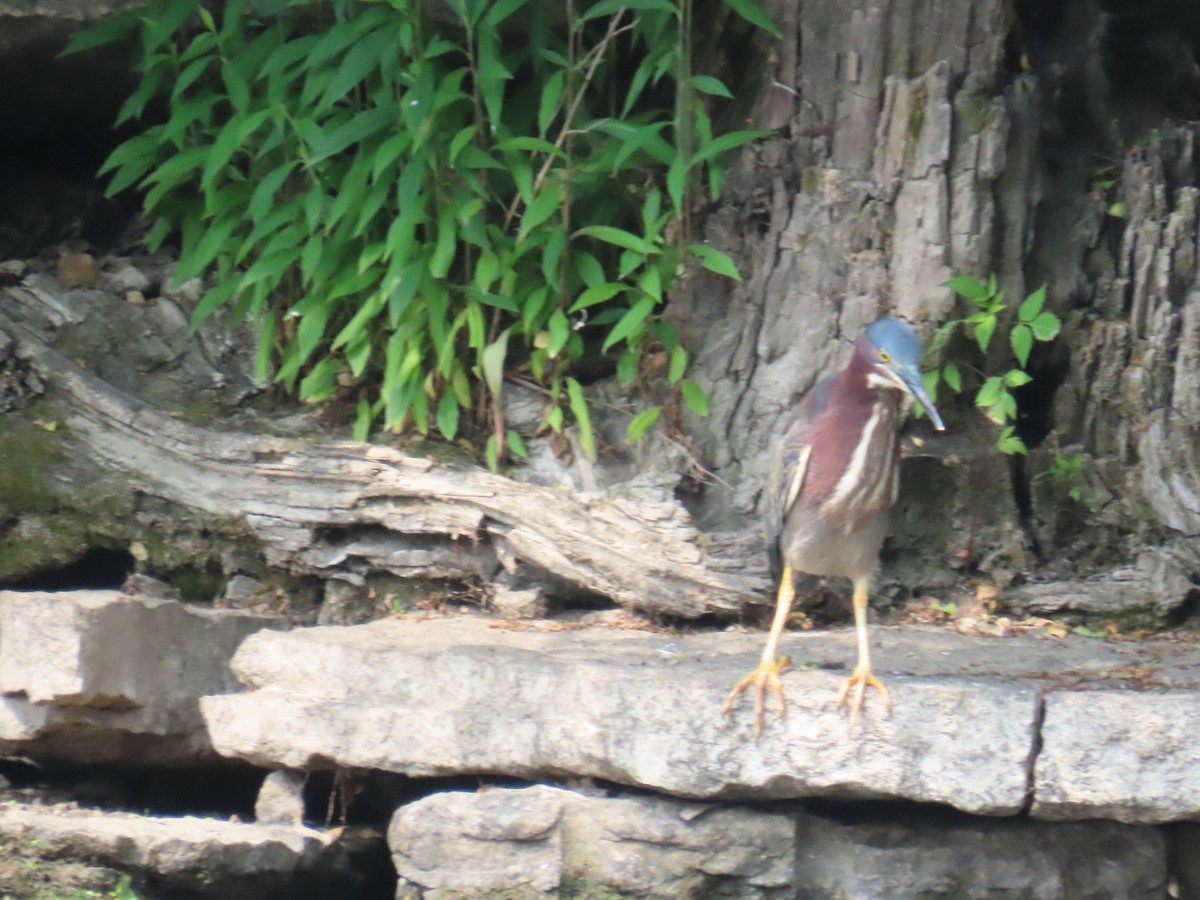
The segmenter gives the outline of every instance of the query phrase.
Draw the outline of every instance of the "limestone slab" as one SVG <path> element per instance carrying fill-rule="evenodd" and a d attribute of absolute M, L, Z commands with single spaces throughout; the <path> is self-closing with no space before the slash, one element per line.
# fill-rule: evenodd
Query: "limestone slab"
<path fill-rule="evenodd" d="M 418 894 L 430 900 L 444 897 L 549 896 L 622 896 L 652 898 L 710 897 L 794 898 L 793 870 L 796 847 L 795 823 L 786 815 L 741 808 L 690 803 L 667 798 L 590 795 L 544 786 L 437 794 L 400 808 L 394 816 L 387 835 L 400 881 L 397 897 Z"/>
<path fill-rule="evenodd" d="M 996 820 L 925 810 L 908 812 L 875 810 L 836 818 L 805 814 L 797 817 L 796 897 L 807 900 L 841 897 L 923 900 L 1006 897 L 1027 900 L 1112 900 L 1158 900 L 1166 895 L 1168 873 L 1166 839 L 1158 829 L 1107 822 L 1045 823 L 1026 819 Z"/>
<path fill-rule="evenodd" d="M 394 620 L 347 628 L 316 628 L 288 633 L 261 632 L 248 638 L 233 660 L 233 669 L 251 691 L 202 699 L 202 710 L 217 752 L 271 767 L 362 767 L 418 776 L 494 773 L 537 780 L 563 775 L 588 776 L 691 798 L 790 798 L 815 796 L 890 798 L 949 804 L 969 812 L 1011 815 L 1024 804 L 1038 708 L 1036 687 L 995 678 L 891 676 L 888 681 L 896 704 L 890 711 L 874 696 L 856 727 L 834 703 L 843 674 L 818 670 L 787 671 L 788 717 L 771 720 L 760 741 L 753 740 L 749 702 L 729 717 L 720 712 L 728 689 L 755 662 L 761 635 L 675 636 L 610 629 L 512 631 L 467 617 L 442 620 Z"/>
<path fill-rule="evenodd" d="M 293 826 L 252 824 L 190 816 L 180 817 L 146 816 L 51 806 L 31 806 L 13 802 L 0 806 L 0 846 L 19 848 L 24 855 L 57 860 L 78 859 L 142 874 L 154 883 L 167 883 L 193 897 L 218 897 L 224 900 L 252 900 L 267 896 L 314 896 L 310 890 L 276 893 L 297 878 L 318 880 L 344 861 L 343 849 L 331 833 Z"/>
<path fill-rule="evenodd" d="M 110 760 L 170 763 L 212 755 L 198 707 L 199 695 L 237 690 L 238 684 L 228 663 L 245 636 L 267 627 L 284 627 L 284 620 L 237 611 L 194 608 L 173 600 L 131 596 L 112 591 L 20 592 L 0 591 L 0 746 L 6 750 L 94 764 Z"/>
<path fill-rule="evenodd" d="M 1102 691 L 1057 692 L 1047 697 L 1041 749 L 1036 764 L 1032 814 L 1043 819 L 1109 818 L 1128 823 L 1155 823 L 1200 817 L 1200 695 L 1193 692 L 1172 691 L 1163 693 Z"/>

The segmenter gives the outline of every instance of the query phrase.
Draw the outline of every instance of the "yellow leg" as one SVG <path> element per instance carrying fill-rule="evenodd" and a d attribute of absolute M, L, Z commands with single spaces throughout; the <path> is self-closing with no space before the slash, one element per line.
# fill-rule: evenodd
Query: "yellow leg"
<path fill-rule="evenodd" d="M 871 666 L 867 624 L 868 592 L 868 583 L 866 579 L 859 579 L 854 582 L 853 604 L 858 648 L 858 662 L 852 675 L 846 679 L 842 686 L 837 699 L 838 707 L 843 706 L 853 687 L 854 693 L 850 703 L 850 719 L 851 725 L 855 724 L 864 701 L 865 691 L 868 686 L 874 687 L 881 693 L 889 708 L 891 704 L 890 694 L 882 683 L 873 674 Z"/>
<path fill-rule="evenodd" d="M 756 669 L 736 684 L 729 694 L 724 707 L 724 714 L 731 712 L 739 695 L 753 683 L 755 687 L 755 719 L 754 734 L 756 738 L 762 733 L 764 698 L 767 686 L 770 686 L 777 700 L 780 717 L 786 714 L 783 691 L 780 674 L 790 661 L 787 657 L 776 658 L 777 647 L 794 601 L 793 571 L 790 566 L 784 566 L 777 597 L 777 608 L 764 651 Z"/>

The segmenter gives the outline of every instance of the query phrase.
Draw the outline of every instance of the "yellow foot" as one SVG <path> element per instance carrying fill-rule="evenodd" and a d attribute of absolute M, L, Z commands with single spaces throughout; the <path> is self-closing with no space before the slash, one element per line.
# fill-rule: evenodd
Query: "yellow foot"
<path fill-rule="evenodd" d="M 724 707 L 724 713 L 729 715 L 741 693 L 752 684 L 755 686 L 755 717 L 754 735 L 757 739 L 761 734 L 763 723 L 764 699 L 766 689 L 769 685 L 777 700 L 779 714 L 782 718 L 786 713 L 783 691 L 780 674 L 790 663 L 790 658 L 785 656 L 771 662 L 762 659 L 756 669 L 736 684 L 729 694 Z"/>
<path fill-rule="evenodd" d="M 845 680 L 838 694 L 837 703 L 839 708 L 844 705 L 853 688 L 853 695 L 850 702 L 850 724 L 855 725 L 864 701 L 866 688 L 870 686 L 878 690 L 882 695 L 889 709 L 892 703 L 890 695 L 883 683 L 876 678 L 869 669 L 856 669 L 854 673 Z"/>

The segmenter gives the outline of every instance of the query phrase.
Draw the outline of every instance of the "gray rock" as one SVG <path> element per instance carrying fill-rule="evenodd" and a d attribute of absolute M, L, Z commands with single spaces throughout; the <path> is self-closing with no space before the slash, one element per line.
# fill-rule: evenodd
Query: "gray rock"
<path fill-rule="evenodd" d="M 55 859 L 79 859 L 143 873 L 171 881 L 173 888 L 186 890 L 188 895 L 250 900 L 267 896 L 300 873 L 328 865 L 335 842 L 331 834 L 292 826 L 248 824 L 195 817 L 153 817 L 79 810 L 67 807 L 35 807 L 10 803 L 0 808 L 0 845 L 9 840 L 26 848 L 35 847 L 39 855 Z"/>
<path fill-rule="evenodd" d="M 365 584 L 356 584 L 338 579 L 331 579 L 324 584 L 324 598 L 318 613 L 317 625 L 347 625 L 360 624 L 379 617 L 380 612 L 379 605 L 371 589 Z"/>
<path fill-rule="evenodd" d="M 1103 822 L 1041 824 L 1024 820 L 990 820 L 920 810 L 906 815 L 898 811 L 862 813 L 849 822 L 809 814 L 798 817 L 796 875 L 801 900 L 827 900 L 852 897 L 860 900 L 962 900 L 966 898 L 1021 898 L 1025 900 L 1108 900 L 1156 900 L 1166 896 L 1167 858 L 1164 836 L 1158 830 Z"/>
<path fill-rule="evenodd" d="M 260 824 L 277 824 L 300 825 L 304 817 L 304 789 L 306 781 L 305 773 L 286 770 L 276 770 L 266 776 L 257 796 L 255 806 L 255 820 Z"/>
<path fill-rule="evenodd" d="M 1200 731 L 1200 696 L 1193 692 L 1175 692 L 1160 694 L 1105 691 L 1053 693 L 1047 699 L 1042 735 L 1043 745 L 1036 763 L 1033 815 L 1045 819 L 1109 818 L 1128 823 L 1157 823 L 1200 816 L 1200 745 L 1195 738 Z"/>
<path fill-rule="evenodd" d="M 109 289 L 123 293 L 136 292 L 144 295 L 151 287 L 151 280 L 141 269 L 133 265 L 126 259 L 113 270 L 105 275 L 105 286 Z"/>
<path fill-rule="evenodd" d="M 266 627 L 283 627 L 283 619 L 189 607 L 176 601 L 128 596 L 115 591 L 0 592 L 0 750 L 95 764 L 111 761 L 169 763 L 211 759 L 212 751 L 196 703 L 200 694 L 233 691 L 237 683 L 229 667 L 230 658 L 245 636 Z"/>
<path fill-rule="evenodd" d="M 420 888 L 429 900 L 445 897 L 471 896 L 484 897 L 511 890 L 513 896 L 549 895 L 561 885 L 562 835 L 559 826 L 563 805 L 562 792 L 546 787 L 536 787 L 520 791 L 496 790 L 476 794 L 452 793 L 437 795 L 403 807 L 394 816 L 387 835 L 401 881 L 396 897 L 404 897 L 406 888 Z"/>
<path fill-rule="evenodd" d="M 236 574 L 229 579 L 224 589 L 223 599 L 228 603 L 236 607 L 246 607 L 261 599 L 260 595 L 265 590 L 263 582 L 242 574 Z"/>
<path fill-rule="evenodd" d="M 543 591 L 536 589 L 515 590 L 500 584 L 494 584 L 491 605 L 497 614 L 505 618 L 514 619 L 523 619 L 536 618 L 546 613 L 546 599 Z"/>
<path fill-rule="evenodd" d="M 712 807 L 663 798 L 587 796 L 558 788 L 537 787 L 437 794 L 401 808 L 394 816 L 388 836 L 400 882 L 398 898 L 420 890 L 424 897 L 562 896 L 713 897 L 794 897 L 792 872 L 796 850 L 795 825 L 789 816 L 740 808 Z"/>
<path fill-rule="evenodd" d="M 350 628 L 316 628 L 288 633 L 261 632 L 244 642 L 232 665 L 251 693 L 204 697 L 202 710 L 217 752 L 272 767 L 359 767 L 425 777 L 490 772 L 540 780 L 550 773 L 571 773 L 697 798 L 888 797 L 943 803 L 985 814 L 1015 814 L 1024 804 L 1038 705 L 1036 685 L 962 677 L 889 679 L 896 706 L 890 711 L 874 697 L 856 728 L 833 703 L 842 676 L 815 670 L 786 672 L 788 718 L 771 721 L 760 742 L 751 739 L 752 715 L 748 701 L 733 716 L 722 716 L 723 697 L 760 654 L 761 635 L 726 634 L 675 638 L 623 630 L 510 631 L 476 619 L 388 620 Z M 925 645 L 901 642 L 889 631 L 878 663 L 883 676 L 908 653 L 917 664 L 945 664 L 937 649 L 948 642 L 931 632 Z M 796 659 L 830 660 L 831 652 L 850 660 L 850 634 L 790 635 L 784 647 Z M 967 658 L 977 643 L 960 637 L 950 641 Z"/>
<path fill-rule="evenodd" d="M 1143 609 L 1162 617 L 1184 602 L 1196 586 L 1189 573 L 1196 570 L 1197 554 L 1190 544 L 1181 541 L 1174 547 L 1150 547 L 1139 554 L 1135 565 L 1119 567 L 1083 580 L 1034 583 L 1011 589 L 1005 593 L 1006 602 L 1015 609 L 1039 613 L 1048 613 L 1069 610 L 1098 614 L 1114 614 L 1128 610 Z"/>

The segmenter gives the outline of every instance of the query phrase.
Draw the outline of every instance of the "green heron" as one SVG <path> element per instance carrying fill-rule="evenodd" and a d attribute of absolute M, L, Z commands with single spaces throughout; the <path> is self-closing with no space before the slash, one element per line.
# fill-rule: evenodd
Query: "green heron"
<path fill-rule="evenodd" d="M 771 686 L 782 716 L 785 710 L 780 674 L 789 659 L 775 656 L 794 598 L 793 574 L 798 571 L 820 576 L 844 576 L 851 579 L 859 662 L 842 686 L 837 701 L 840 708 L 853 690 L 850 708 L 851 724 L 857 719 L 868 686 L 878 689 L 890 706 L 889 692 L 872 673 L 867 631 L 868 586 L 886 533 L 888 513 L 898 496 L 899 430 L 906 395 L 919 401 L 939 432 L 945 427 L 923 385 L 919 364 L 921 344 L 913 330 L 901 320 L 886 318 L 872 323 L 856 341 L 852 358 L 842 371 L 819 382 L 795 408 L 774 448 L 770 474 L 764 490 L 765 526 L 773 574 L 779 579 L 776 613 L 758 668 L 732 688 L 724 708 L 727 714 L 743 691 L 752 684 L 756 687 L 755 735 L 761 734 L 765 688 Z"/>

